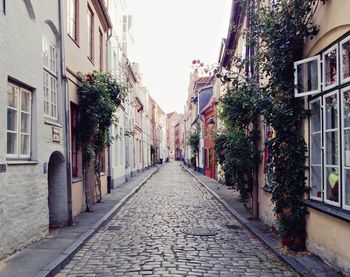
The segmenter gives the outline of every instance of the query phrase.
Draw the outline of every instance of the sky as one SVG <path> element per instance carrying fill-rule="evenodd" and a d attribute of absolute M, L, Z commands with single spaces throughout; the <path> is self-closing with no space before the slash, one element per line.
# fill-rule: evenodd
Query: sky
<path fill-rule="evenodd" d="M 182 113 L 187 98 L 189 78 L 189 74 L 192 68 L 192 60 L 200 60 L 209 65 L 217 62 L 222 38 L 226 38 L 228 29 L 231 4 L 232 0 L 126 0 L 128 13 L 134 16 L 134 33 L 135 43 L 131 52 L 131 61 L 139 63 L 143 78 L 142 85 L 147 87 L 152 97 L 166 113 L 174 111 Z"/>

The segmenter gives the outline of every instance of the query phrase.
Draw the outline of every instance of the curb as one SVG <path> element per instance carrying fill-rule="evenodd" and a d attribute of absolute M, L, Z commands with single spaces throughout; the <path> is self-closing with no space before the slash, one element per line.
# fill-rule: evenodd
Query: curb
<path fill-rule="evenodd" d="M 268 238 L 257 228 L 241 215 L 214 191 L 197 177 L 195 174 L 188 169 L 182 164 L 182 166 L 190 175 L 194 177 L 197 182 L 201 185 L 219 201 L 223 204 L 228 211 L 249 231 L 263 242 L 267 246 L 268 246 L 273 253 L 281 260 L 286 263 L 303 277 L 317 277 L 301 264 L 297 261 L 288 257 L 288 256 L 284 255 L 273 246 L 273 242 Z"/>
<path fill-rule="evenodd" d="M 80 250 L 85 243 L 110 220 L 111 217 L 115 215 L 118 211 L 133 195 L 137 193 L 144 184 L 164 166 L 164 163 L 143 180 L 129 193 L 116 204 L 99 220 L 90 228 L 85 232 L 72 244 L 67 248 L 57 257 L 48 264 L 42 269 L 38 272 L 37 277 L 49 277 L 53 276 L 59 272 L 71 259 L 76 252 Z"/>

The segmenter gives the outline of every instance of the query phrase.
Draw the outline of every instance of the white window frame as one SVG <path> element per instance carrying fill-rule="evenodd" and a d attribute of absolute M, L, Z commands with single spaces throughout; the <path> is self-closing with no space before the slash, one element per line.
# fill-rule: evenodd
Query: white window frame
<path fill-rule="evenodd" d="M 7 141 L 6 144 L 6 157 L 9 158 L 13 158 L 26 159 L 31 157 L 31 143 L 32 121 L 32 91 L 29 90 L 22 87 L 11 82 L 8 82 L 8 86 L 9 86 L 17 88 L 18 93 L 17 102 L 17 109 L 12 107 L 9 107 L 6 101 L 6 105 L 7 109 L 17 110 L 17 129 L 16 131 L 8 130 L 6 125 L 6 134 L 10 132 L 11 133 L 15 133 L 17 136 L 17 141 L 15 150 L 16 154 L 8 154 L 7 151 Z M 30 94 L 29 95 L 29 111 L 23 113 L 29 114 L 29 132 L 27 133 L 22 133 L 21 128 L 21 124 L 22 112 L 21 108 L 22 104 L 22 92 Z M 20 154 L 21 136 L 23 134 L 29 136 L 28 145 L 28 154 Z M 7 139 L 7 134 L 6 136 L 6 141 Z"/>
<path fill-rule="evenodd" d="M 341 107 L 341 115 L 342 119 L 341 120 L 342 126 L 341 131 L 342 145 L 341 149 L 342 153 L 342 167 L 341 171 L 342 177 L 342 198 L 343 204 L 342 208 L 346 210 L 350 210 L 350 205 L 346 205 L 345 196 L 346 198 L 345 191 L 345 184 L 346 186 L 345 180 L 345 151 L 344 134 L 346 130 L 350 130 L 350 127 L 344 127 L 344 107 L 343 102 L 344 92 L 349 91 L 350 91 L 350 86 L 344 87 L 346 88 L 341 89 L 340 97 L 341 97 L 340 101 Z M 346 167 L 346 169 L 349 169 L 350 171 L 350 167 Z"/>
<path fill-rule="evenodd" d="M 77 8 L 77 2 L 79 1 L 73 0 L 68 0 L 67 3 L 67 32 L 70 37 L 75 41 L 77 40 L 77 24 L 76 20 Z M 71 10 L 72 4 L 74 8 L 73 10 L 73 14 L 71 14 Z M 73 25 L 73 30 L 72 28 Z M 72 31 L 73 33 L 70 32 Z"/>
<path fill-rule="evenodd" d="M 310 159 L 309 174 L 309 184 L 311 189 L 312 189 L 311 185 L 312 176 L 312 172 L 311 167 L 314 166 L 320 166 L 321 168 L 321 197 L 313 196 L 310 192 L 310 198 L 315 200 L 322 201 L 323 199 L 324 194 L 323 173 L 323 160 L 322 162 L 323 156 L 323 135 L 322 120 L 323 116 L 322 101 L 322 97 L 319 97 L 309 102 L 310 106 L 314 103 L 319 102 L 320 106 L 320 130 L 321 131 L 312 133 L 311 126 L 311 119 L 310 122 L 310 132 L 309 137 L 310 137 L 309 141 L 310 147 L 309 145 L 310 152 L 309 150 L 310 156 L 309 154 Z M 321 164 L 312 164 L 312 158 L 311 160 L 312 154 L 311 152 L 312 148 L 312 140 L 311 138 L 312 134 L 316 134 L 319 133 L 321 138 L 321 143 L 320 141 L 321 149 Z"/>
<path fill-rule="evenodd" d="M 55 120 L 59 119 L 58 118 L 58 91 L 57 68 L 57 51 L 55 45 L 50 42 L 44 35 L 43 38 L 43 102 L 43 109 L 45 117 Z M 44 93 L 45 79 L 44 75 L 47 77 L 48 83 L 47 87 L 48 91 L 48 99 L 45 99 Z M 45 53 L 45 49 L 48 49 L 47 63 L 46 65 L 44 57 Z M 45 108 L 45 102 L 48 102 L 48 113 L 46 113 Z M 54 80 L 55 85 L 52 88 L 52 80 Z M 55 107 L 55 111 L 53 113 L 53 106 Z"/>
<path fill-rule="evenodd" d="M 321 76 L 321 62 L 320 55 L 316 55 L 316 56 L 311 57 L 301 60 L 294 62 L 294 86 L 295 84 L 294 95 L 296 97 L 304 97 L 304 96 L 316 94 L 321 92 L 322 87 Z M 302 92 L 303 93 L 298 93 L 298 74 L 297 69 L 298 65 L 299 65 L 313 61 L 316 60 L 317 62 L 318 85 L 318 89 L 310 91 Z"/>
<path fill-rule="evenodd" d="M 340 75 L 339 66 L 339 50 L 338 43 L 335 44 L 335 45 L 330 48 L 326 51 L 322 53 L 322 76 L 323 90 L 329 90 L 339 85 L 339 73 Z M 325 59 L 326 59 L 326 55 L 333 51 L 334 50 L 336 50 L 336 68 L 337 72 L 336 81 L 334 84 L 326 86 L 326 72 L 325 68 L 326 64 Z"/>
<path fill-rule="evenodd" d="M 346 78 L 343 78 L 343 60 L 342 49 L 342 45 L 348 42 L 350 42 L 350 35 L 345 38 L 346 39 L 341 40 L 339 44 L 340 46 L 339 52 L 340 58 L 340 63 L 339 65 L 340 69 L 339 74 L 340 72 L 340 80 L 341 84 L 343 84 L 350 81 L 350 76 Z"/>
<path fill-rule="evenodd" d="M 335 90 L 335 91 L 330 92 L 322 96 L 323 106 L 322 104 L 323 110 L 323 127 L 322 131 L 323 135 L 323 140 L 322 138 L 323 143 L 322 147 L 323 151 L 323 173 L 324 179 L 323 177 L 324 183 L 323 181 L 324 202 L 331 205 L 339 207 L 341 206 L 341 199 L 340 188 L 341 190 L 340 182 L 338 183 L 339 189 L 339 195 L 338 202 L 328 200 L 327 196 L 327 168 L 333 168 L 337 167 L 338 168 L 339 176 L 339 180 L 343 179 L 342 178 L 341 168 L 340 163 L 340 154 L 341 156 L 340 149 L 340 139 L 341 133 L 340 135 L 339 116 L 340 116 L 339 109 L 340 105 L 339 94 L 339 90 Z M 329 166 L 325 163 L 327 162 L 326 157 L 327 153 L 326 142 L 326 133 L 329 132 L 333 132 L 335 131 L 339 132 L 338 133 L 338 165 L 336 166 Z M 331 97 L 329 96 L 336 95 L 338 101 L 337 102 L 337 121 L 338 119 L 337 126 L 339 127 L 332 129 L 326 130 L 326 98 Z"/>

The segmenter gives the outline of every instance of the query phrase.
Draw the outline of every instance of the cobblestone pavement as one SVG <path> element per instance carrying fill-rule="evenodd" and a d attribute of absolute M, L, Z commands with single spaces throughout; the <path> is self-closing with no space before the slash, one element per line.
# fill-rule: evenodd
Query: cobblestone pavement
<path fill-rule="evenodd" d="M 141 276 L 145 275 L 158 276 L 294 276 L 290 268 L 285 265 L 256 238 L 243 228 L 237 220 L 225 210 L 224 206 L 215 199 L 181 168 L 180 164 L 173 162 L 161 168 L 159 172 L 149 180 L 141 190 L 128 201 L 106 226 L 93 236 L 56 277 L 69 276 Z M 182 233 L 183 228 L 197 227 L 208 228 L 217 232 L 215 236 L 195 236 Z"/>

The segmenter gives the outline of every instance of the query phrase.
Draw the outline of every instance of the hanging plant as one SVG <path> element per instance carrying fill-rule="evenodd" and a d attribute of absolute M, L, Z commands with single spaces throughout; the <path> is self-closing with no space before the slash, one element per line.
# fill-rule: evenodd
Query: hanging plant
<path fill-rule="evenodd" d="M 127 93 L 127 87 L 121 82 L 119 82 L 109 74 L 96 71 L 86 74 L 79 73 L 80 79 L 80 86 L 78 90 L 79 100 L 79 114 L 77 124 L 77 139 L 82 150 L 83 160 L 83 174 L 85 190 L 88 194 L 87 177 L 87 171 L 93 161 L 96 183 L 96 199 L 99 203 L 102 197 L 101 188 L 101 169 L 103 154 L 108 143 L 109 143 L 107 134 L 110 124 L 118 122 L 115 114 L 116 110 L 123 101 Z M 86 198 L 87 204 L 87 209 L 89 209 L 89 194 Z"/>

